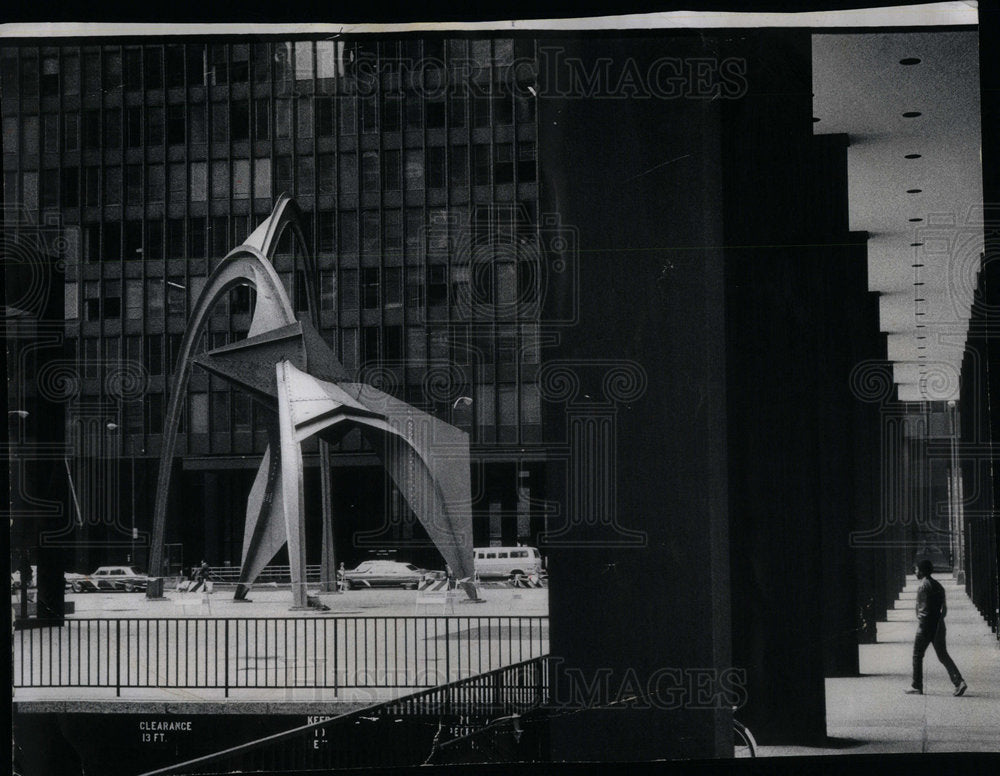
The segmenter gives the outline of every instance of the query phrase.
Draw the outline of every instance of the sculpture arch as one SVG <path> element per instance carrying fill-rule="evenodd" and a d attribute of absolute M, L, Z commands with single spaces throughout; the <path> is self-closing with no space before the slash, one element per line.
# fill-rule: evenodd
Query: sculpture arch
<path fill-rule="evenodd" d="M 150 573 L 158 577 L 161 570 L 169 493 L 179 416 L 194 363 L 238 386 L 274 412 L 267 429 L 269 442 L 248 498 L 241 577 L 235 597 L 243 599 L 256 576 L 286 542 L 288 546 L 295 608 L 307 607 L 301 443 L 316 434 L 325 439 L 351 427 L 360 427 L 446 561 L 461 578 L 472 578 L 471 495 L 467 433 L 350 376 L 309 321 L 298 320 L 284 285 L 271 262 L 281 236 L 290 228 L 305 263 L 306 292 L 311 318 L 318 319 L 315 263 L 305 244 L 295 203 L 282 195 L 271 214 L 240 246 L 231 252 L 211 274 L 192 311 L 171 382 L 171 396 L 165 421 L 156 493 Z M 251 285 L 258 293 L 247 338 L 195 357 L 193 349 L 213 307 L 224 294 L 237 285 Z M 162 596 L 162 582 L 150 586 L 150 597 Z M 467 591 L 475 599 L 475 589 L 469 581 Z"/>

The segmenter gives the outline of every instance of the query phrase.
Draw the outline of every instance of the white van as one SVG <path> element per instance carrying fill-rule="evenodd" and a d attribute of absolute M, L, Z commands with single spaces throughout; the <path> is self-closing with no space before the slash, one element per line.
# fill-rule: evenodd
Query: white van
<path fill-rule="evenodd" d="M 542 558 L 537 548 L 522 546 L 514 547 L 488 547 L 474 548 L 474 566 L 476 574 L 479 578 L 498 577 L 510 578 L 518 575 L 539 574 L 542 570 Z"/>

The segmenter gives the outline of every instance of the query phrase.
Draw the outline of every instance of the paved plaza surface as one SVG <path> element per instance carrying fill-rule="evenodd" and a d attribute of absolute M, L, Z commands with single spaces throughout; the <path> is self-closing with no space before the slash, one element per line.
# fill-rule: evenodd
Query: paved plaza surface
<path fill-rule="evenodd" d="M 877 623 L 878 644 L 860 645 L 860 677 L 826 679 L 828 745 L 823 747 L 761 746 L 760 756 L 964 752 L 1000 752 L 1000 644 L 964 592 L 950 575 L 937 577 L 946 590 L 948 609 L 946 620 L 948 650 L 969 686 L 964 696 L 955 698 L 947 673 L 930 647 L 924 659 L 924 695 L 905 695 L 911 680 L 913 638 L 917 627 L 914 609 L 917 581 L 912 575 L 886 622 Z"/>
<path fill-rule="evenodd" d="M 548 614 L 548 589 L 524 589 L 501 585 L 479 587 L 479 593 L 482 603 L 472 603 L 462 591 L 453 592 L 453 609 L 441 603 L 423 603 L 429 600 L 416 591 L 398 589 L 356 590 L 339 593 L 322 593 L 316 588 L 310 588 L 309 595 L 317 597 L 330 611 L 291 611 L 291 594 L 288 585 L 263 585 L 252 588 L 248 602 L 233 601 L 233 587 L 214 586 L 212 594 L 179 592 L 167 589 L 163 600 L 148 600 L 143 593 L 105 592 L 95 593 L 67 593 L 67 599 L 75 604 L 74 618 L 117 617 L 292 617 L 448 615 L 465 616 L 543 616 Z"/>

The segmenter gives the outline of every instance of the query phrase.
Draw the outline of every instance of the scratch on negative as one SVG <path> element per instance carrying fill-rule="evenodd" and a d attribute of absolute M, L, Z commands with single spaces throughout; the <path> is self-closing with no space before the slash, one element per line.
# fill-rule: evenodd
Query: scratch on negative
<path fill-rule="evenodd" d="M 645 175 L 667 165 L 691 156 L 691 154 L 686 154 L 681 156 L 665 161 L 626 179 L 625 182 L 629 182 Z"/>

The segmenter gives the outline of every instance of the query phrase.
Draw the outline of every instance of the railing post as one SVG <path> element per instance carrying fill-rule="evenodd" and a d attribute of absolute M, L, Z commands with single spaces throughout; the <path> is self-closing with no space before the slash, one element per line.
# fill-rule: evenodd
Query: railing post
<path fill-rule="evenodd" d="M 446 617 L 445 620 L 445 635 L 446 655 L 445 676 L 444 683 L 448 684 L 451 680 L 450 675 L 450 619 Z"/>
<path fill-rule="evenodd" d="M 338 622 L 339 618 L 334 617 L 333 621 L 333 683 L 334 697 L 338 697 L 339 693 L 338 668 Z"/>
<path fill-rule="evenodd" d="M 228 698 L 229 682 L 229 619 L 225 618 L 224 659 L 224 697 Z"/>
<path fill-rule="evenodd" d="M 120 628 L 121 620 L 116 618 L 116 697 L 120 697 L 120 692 L 121 684 L 120 680 L 121 658 L 121 649 Z"/>

